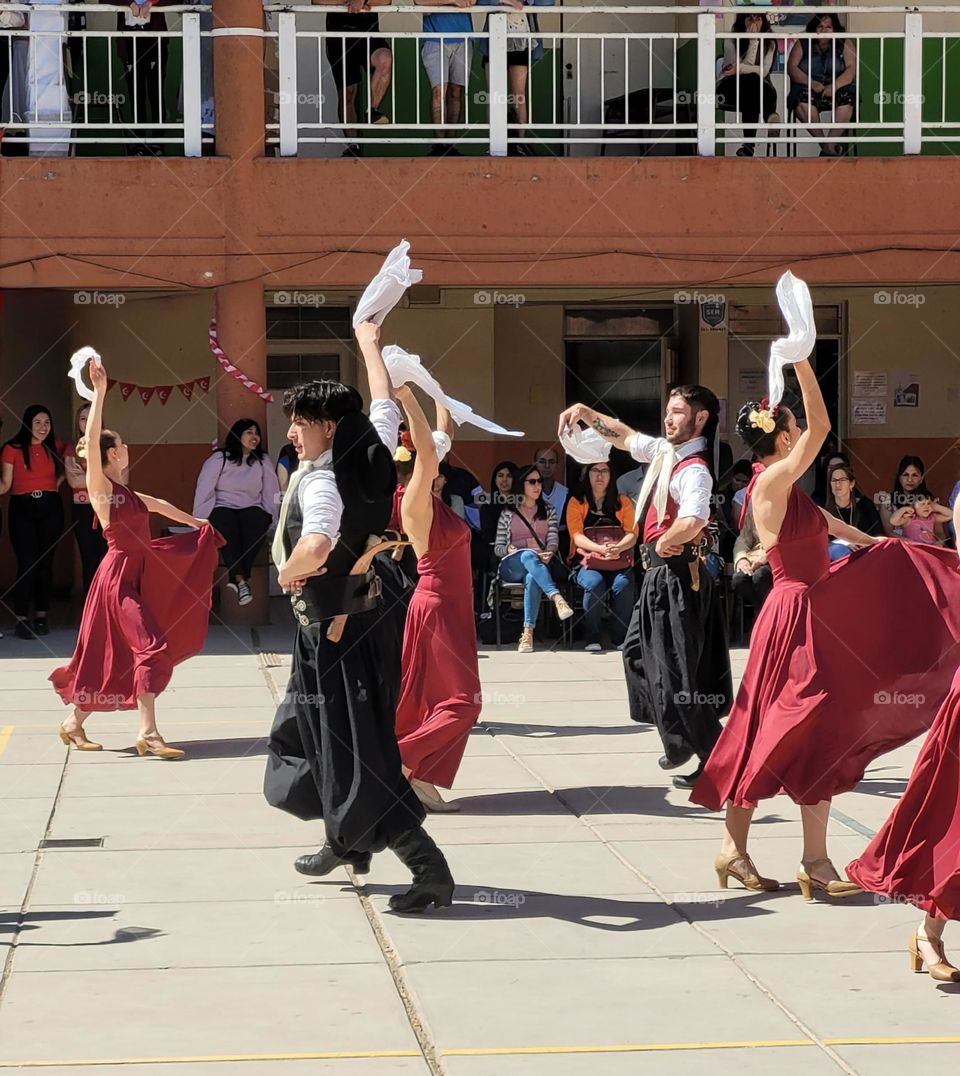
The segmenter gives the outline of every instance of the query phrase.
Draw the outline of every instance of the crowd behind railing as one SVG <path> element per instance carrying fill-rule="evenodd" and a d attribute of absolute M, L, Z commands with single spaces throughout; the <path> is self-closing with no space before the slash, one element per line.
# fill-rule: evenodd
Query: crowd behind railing
<path fill-rule="evenodd" d="M 286 156 L 460 155 L 733 154 L 746 158 L 758 152 L 838 157 L 849 153 L 954 152 L 960 141 L 960 6 L 927 11 L 890 8 L 773 8 L 565 7 L 549 0 L 423 0 L 280 5 L 263 3 L 264 125 L 267 150 Z M 0 126 L 3 154 L 65 155 L 69 153 L 187 154 L 215 151 L 212 0 L 185 5 L 162 0 L 123 6 L 36 0 L 31 3 L 0 2 Z"/>
<path fill-rule="evenodd" d="M 470 526 L 472 581 L 478 637 L 486 645 L 519 638 L 520 652 L 532 652 L 535 636 L 594 652 L 623 645 L 644 565 L 636 555 L 639 526 L 634 511 L 647 466 L 616 450 L 608 462 L 581 466 L 565 457 L 557 444 L 548 443 L 495 464 L 486 484 L 453 456 L 443 461 L 433 491 Z M 107 548 L 86 493 L 85 460 L 75 446 L 85 435 L 89 404 L 80 406 L 70 442 L 57 436 L 49 407 L 37 403 L 26 409 L 15 433 L 0 449 L 0 498 L 9 493 L 5 516 L 17 566 L 14 582 L 0 597 L 0 607 L 13 619 L 15 634 L 25 640 L 48 634 L 55 553 L 65 534 L 72 534 L 79 552 L 81 594 L 85 595 Z M 257 588 L 268 587 L 264 543 L 277 522 L 280 500 L 299 461 L 291 444 L 270 457 L 259 422 L 241 417 L 198 470 L 192 514 L 210 521 L 227 541 L 222 551 L 225 600 L 243 606 L 253 602 Z M 806 483 L 815 501 L 833 516 L 867 534 L 935 544 L 950 543 L 951 510 L 960 491 L 958 480 L 944 505 L 927 485 L 923 460 L 912 454 L 902 458 L 889 489 L 866 495 L 846 454 L 829 443 Z M 730 444 L 720 441 L 712 520 L 703 557 L 704 568 L 720 582 L 732 642 L 746 642 L 749 624 L 772 587 L 772 574 L 749 514 L 742 511 L 752 468 L 750 459 L 734 460 Z M 412 471 L 410 443 L 403 434 L 396 460 L 400 490 Z M 850 555 L 851 547 L 833 537 L 828 541 L 831 561 Z M 407 556 L 403 567 L 415 579 L 417 559 Z M 61 491 L 68 491 L 69 520 Z"/>

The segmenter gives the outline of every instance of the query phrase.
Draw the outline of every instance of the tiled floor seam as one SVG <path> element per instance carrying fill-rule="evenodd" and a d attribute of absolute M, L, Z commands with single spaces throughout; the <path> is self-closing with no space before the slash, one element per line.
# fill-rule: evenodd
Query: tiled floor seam
<path fill-rule="evenodd" d="M 619 852 L 598 831 L 596 826 L 584 819 L 559 791 L 542 778 L 524 759 L 506 746 L 507 753 L 535 779 L 544 790 L 554 797 L 591 832 L 598 841 L 668 907 L 713 946 L 717 948 L 751 984 L 757 990 L 767 998 L 804 1035 L 837 1065 L 838 1069 L 850 1076 L 860 1075 L 845 1061 L 795 1013 L 768 988 L 735 954 L 688 916 L 682 908 L 674 903 L 657 885 Z"/>

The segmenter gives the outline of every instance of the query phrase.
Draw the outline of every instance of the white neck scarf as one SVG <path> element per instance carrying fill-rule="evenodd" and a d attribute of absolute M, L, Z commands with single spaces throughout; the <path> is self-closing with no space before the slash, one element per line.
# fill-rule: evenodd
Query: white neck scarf
<path fill-rule="evenodd" d="M 653 490 L 653 503 L 657 516 L 658 525 L 662 523 L 668 503 L 670 479 L 677 460 L 676 446 L 667 441 L 663 441 L 658 448 L 649 465 L 639 492 L 635 512 L 637 521 L 642 525 L 640 514 L 644 509 Z"/>
<path fill-rule="evenodd" d="M 305 476 L 315 469 L 317 461 L 305 459 L 301 461 L 298 468 L 291 476 L 282 502 L 271 551 L 273 561 L 277 568 L 282 568 L 287 558 L 284 543 L 284 536 L 290 507 L 297 495 L 297 488 Z"/>

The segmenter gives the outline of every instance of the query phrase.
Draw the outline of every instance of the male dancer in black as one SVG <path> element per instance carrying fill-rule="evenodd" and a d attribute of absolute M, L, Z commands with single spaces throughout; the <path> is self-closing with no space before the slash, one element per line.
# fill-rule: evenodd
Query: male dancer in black
<path fill-rule="evenodd" d="M 284 397 L 284 413 L 292 420 L 288 434 L 301 462 L 286 491 L 273 548 L 281 584 L 289 593 L 298 624 L 288 690 L 278 709 L 270 737 L 264 789 L 268 802 L 305 820 L 323 818 L 327 838 L 319 852 L 299 857 L 294 865 L 300 873 L 319 877 L 347 864 L 359 875 L 368 872 L 372 853 L 389 846 L 413 872 L 413 888 L 389 900 L 393 911 L 415 912 L 451 904 L 454 884 L 445 858 L 423 828 L 424 809 L 402 772 L 394 725 L 400 678 L 399 655 L 371 555 L 389 521 L 396 478 L 393 460 L 401 417 L 378 346 L 379 327 L 365 322 L 356 329 L 372 396 L 369 419 L 363 412 L 359 391 L 335 381 L 316 381 L 292 387 Z"/>
<path fill-rule="evenodd" d="M 560 432 L 582 422 L 641 463 L 649 463 L 636 508 L 643 536 L 638 551 L 645 572 L 623 650 L 631 719 L 657 724 L 665 751 L 659 762 L 663 770 L 675 769 L 697 755 L 701 762 L 695 773 L 673 777 L 675 787 L 692 788 L 721 731 L 720 718 L 728 713 L 732 700 L 732 680 L 725 627 L 713 579 L 705 567 L 705 530 L 710 520 L 714 480 L 712 460 L 720 406 L 714 393 L 699 384 L 674 388 L 669 395 L 664 422 L 665 438 L 639 434 L 623 423 L 578 403 L 560 415 Z"/>

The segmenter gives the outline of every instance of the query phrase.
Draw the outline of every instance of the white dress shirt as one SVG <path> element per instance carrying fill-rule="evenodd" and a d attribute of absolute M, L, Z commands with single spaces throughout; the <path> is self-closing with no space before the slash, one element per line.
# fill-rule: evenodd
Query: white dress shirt
<path fill-rule="evenodd" d="M 337 486 L 333 469 L 332 450 L 328 450 L 315 460 L 314 469 L 301 480 L 296 491 L 299 499 L 303 523 L 301 535 L 322 534 L 329 538 L 332 547 L 338 541 L 343 510 L 343 502 Z M 390 399 L 376 399 L 371 402 L 369 416 L 371 422 L 385 446 L 393 455 L 397 446 L 402 415 L 396 404 Z"/>
<path fill-rule="evenodd" d="M 673 474 L 669 484 L 670 495 L 677 505 L 677 518 L 697 518 L 706 522 L 710 519 L 713 482 L 708 467 L 703 462 L 692 464 Z M 641 463 L 648 463 L 666 442 L 665 438 L 636 433 L 629 446 L 632 458 Z M 678 461 L 706 449 L 706 438 L 698 437 L 674 447 Z"/>

